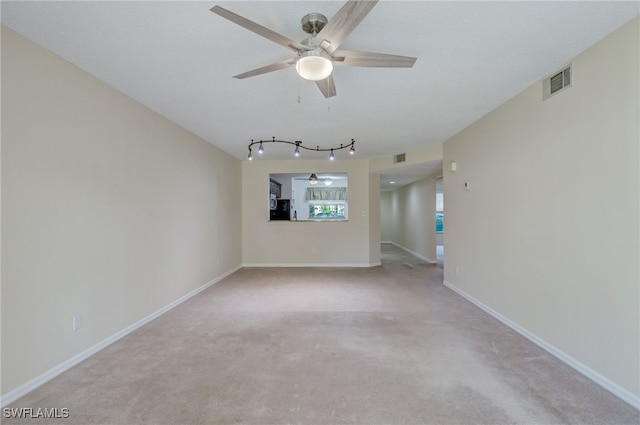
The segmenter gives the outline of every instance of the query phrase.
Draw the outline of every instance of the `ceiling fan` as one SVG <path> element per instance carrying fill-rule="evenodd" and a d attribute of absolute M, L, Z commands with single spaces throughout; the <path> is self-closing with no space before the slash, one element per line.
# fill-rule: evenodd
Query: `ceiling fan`
<path fill-rule="evenodd" d="M 378 53 L 342 50 L 337 49 L 373 8 L 379 0 L 348 0 L 330 21 L 320 13 L 309 13 L 301 19 L 302 29 L 312 36 L 300 42 L 296 42 L 265 27 L 219 6 L 214 6 L 211 11 L 261 36 L 295 52 L 296 57 L 283 61 L 274 63 L 236 75 L 233 78 L 242 79 L 283 69 L 295 64 L 298 73 L 301 77 L 315 82 L 324 96 L 328 98 L 337 95 L 333 76 L 333 66 L 409 68 L 414 65 L 416 58 L 411 57 Z"/>

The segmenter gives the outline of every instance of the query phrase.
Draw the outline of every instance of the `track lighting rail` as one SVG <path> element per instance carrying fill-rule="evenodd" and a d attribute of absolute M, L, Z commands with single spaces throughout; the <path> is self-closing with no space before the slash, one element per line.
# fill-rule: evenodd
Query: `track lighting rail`
<path fill-rule="evenodd" d="M 355 154 L 355 140 L 351 138 L 351 142 L 347 144 L 340 144 L 340 147 L 321 148 L 320 146 L 314 147 L 316 148 L 304 146 L 301 141 L 293 141 L 276 140 L 274 136 L 271 140 L 266 140 L 254 141 L 253 138 L 248 146 L 249 153 L 248 154 L 248 159 L 253 160 L 252 151 L 252 147 L 257 144 L 258 145 L 257 152 L 262 155 L 265 151 L 263 144 L 270 143 L 279 143 L 293 145 L 295 146 L 293 154 L 296 158 L 300 156 L 300 149 L 319 152 L 330 152 L 329 157 L 330 160 L 334 160 L 335 156 L 334 152 L 348 148 L 351 155 Z"/>

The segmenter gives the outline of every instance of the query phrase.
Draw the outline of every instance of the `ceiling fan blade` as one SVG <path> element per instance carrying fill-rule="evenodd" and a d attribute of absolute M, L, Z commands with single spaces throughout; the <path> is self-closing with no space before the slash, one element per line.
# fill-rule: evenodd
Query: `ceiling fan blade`
<path fill-rule="evenodd" d="M 225 18 L 234 23 L 284 47 L 297 52 L 310 50 L 308 49 L 310 48 L 298 42 L 292 40 L 267 28 L 235 13 L 216 5 L 209 10 Z"/>
<path fill-rule="evenodd" d="M 288 60 L 271 64 L 243 73 L 233 76 L 233 78 L 239 79 L 243 79 L 275 71 L 289 67 L 295 63 L 295 59 L 292 58 Z"/>
<path fill-rule="evenodd" d="M 334 52 L 366 16 L 377 3 L 379 0 L 348 0 L 343 6 L 329 21 L 317 35 L 316 38 L 320 43 L 319 45 L 330 54 Z"/>
<path fill-rule="evenodd" d="M 326 99 L 327 98 L 332 97 L 336 95 L 336 90 L 335 83 L 333 79 L 333 74 L 330 74 L 326 79 L 322 80 L 316 81 L 318 87 Z"/>
<path fill-rule="evenodd" d="M 380 67 L 403 68 L 412 68 L 417 59 L 418 58 L 412 57 L 386 54 L 369 52 L 350 51 L 342 50 L 338 50 L 333 53 L 334 59 L 334 64 L 339 66 L 362 67 Z"/>

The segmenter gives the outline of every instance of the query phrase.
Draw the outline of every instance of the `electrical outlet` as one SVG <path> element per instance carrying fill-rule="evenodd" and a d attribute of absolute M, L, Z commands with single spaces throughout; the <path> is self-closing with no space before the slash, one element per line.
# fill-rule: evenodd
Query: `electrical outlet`
<path fill-rule="evenodd" d="M 79 330 L 82 326 L 82 319 L 81 315 L 77 314 L 75 315 L 73 315 L 72 322 L 72 327 L 73 331 L 75 331 Z"/>

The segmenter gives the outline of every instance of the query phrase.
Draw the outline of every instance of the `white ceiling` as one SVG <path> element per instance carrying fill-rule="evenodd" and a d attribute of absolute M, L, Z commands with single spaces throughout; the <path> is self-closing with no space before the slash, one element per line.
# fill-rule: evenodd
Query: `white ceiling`
<path fill-rule="evenodd" d="M 52 51 L 237 158 L 245 159 L 250 139 L 300 140 L 306 145 L 328 147 L 356 140 L 357 158 L 368 158 L 409 151 L 427 144 L 443 142 L 535 82 L 564 65 L 582 51 L 639 14 L 640 2 L 542 2 L 380 1 L 340 48 L 418 57 L 413 69 L 352 68 L 340 67 L 333 70 L 338 95 L 327 101 L 312 82 L 298 79 L 294 67 L 243 80 L 232 79 L 233 75 L 294 56 L 292 52 L 208 11 L 217 4 L 297 41 L 306 38 L 299 21 L 306 13 L 319 12 L 331 18 L 344 2 L 258 1 L 211 1 L 100 2 L 96 1 L 1 1 L 2 23 Z M 279 148 L 268 146 L 266 158 L 291 158 L 289 145 Z M 321 153 L 305 152 L 305 158 L 324 157 Z M 338 160 L 348 154 L 346 150 L 336 154 Z"/>
<path fill-rule="evenodd" d="M 442 160 L 437 160 L 418 164 L 405 165 L 400 168 L 395 168 L 390 170 L 386 170 L 380 173 L 380 186 L 382 191 L 391 191 L 427 177 L 435 178 L 442 177 Z"/>

